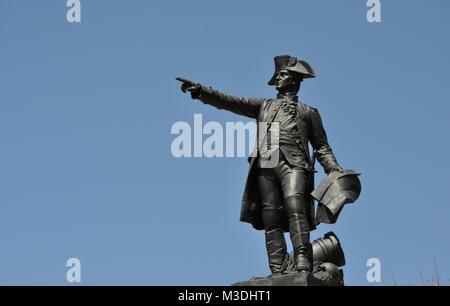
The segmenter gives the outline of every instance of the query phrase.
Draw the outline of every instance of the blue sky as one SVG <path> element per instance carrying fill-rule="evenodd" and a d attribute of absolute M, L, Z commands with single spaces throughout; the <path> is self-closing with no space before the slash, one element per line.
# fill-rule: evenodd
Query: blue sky
<path fill-rule="evenodd" d="M 174 158 L 171 154 L 171 126 L 178 121 L 193 123 L 194 114 L 202 114 L 204 122 L 250 121 L 246 118 L 206 106 L 181 93 L 174 76 L 182 76 L 235 95 L 273 97 L 277 92 L 266 84 L 273 72 L 273 56 L 287 54 L 307 60 L 317 72 L 317 78 L 303 82 L 300 100 L 319 109 L 331 144 L 342 167 L 362 172 L 362 192 L 358 202 L 346 207 L 336 225 L 322 225 L 311 235 L 315 239 L 332 230 L 340 237 L 347 261 L 344 271 L 346 284 L 368 286 L 366 261 L 373 257 L 381 259 L 383 285 L 422 285 L 419 270 L 429 279 L 434 275 L 434 257 L 443 282 L 448 282 L 450 267 L 448 176 L 450 168 L 449 117 L 450 26 L 448 1 L 382 1 L 382 23 L 368 23 L 366 1 L 206 1 L 82 0 L 82 23 L 67 23 L 65 1 L 1 0 L 0 5 L 0 201 L 0 284 L 67 285 L 65 262 L 72 257 L 80 258 L 84 285 L 226 285 L 269 273 L 264 243 L 264 234 L 239 221 L 240 202 L 248 168 L 246 158 Z M 325 177 L 321 168 L 316 181 Z"/>

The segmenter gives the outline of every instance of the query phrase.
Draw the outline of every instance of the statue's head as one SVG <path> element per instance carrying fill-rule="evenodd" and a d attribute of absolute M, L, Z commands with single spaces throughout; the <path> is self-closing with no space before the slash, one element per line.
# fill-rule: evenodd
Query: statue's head
<path fill-rule="evenodd" d="M 271 79 L 268 83 L 270 86 L 274 85 L 279 92 L 296 92 L 300 89 L 300 85 L 303 79 L 309 78 L 313 78 L 316 76 L 314 71 L 310 65 L 305 61 L 301 60 L 297 60 L 297 58 L 286 55 L 283 55 L 274 57 L 275 65 L 275 72 Z"/>
<path fill-rule="evenodd" d="M 300 74 L 290 71 L 283 69 L 276 73 L 275 78 L 275 84 L 276 88 L 280 93 L 287 92 L 293 92 L 297 93 L 300 89 L 300 85 L 303 79 Z"/>

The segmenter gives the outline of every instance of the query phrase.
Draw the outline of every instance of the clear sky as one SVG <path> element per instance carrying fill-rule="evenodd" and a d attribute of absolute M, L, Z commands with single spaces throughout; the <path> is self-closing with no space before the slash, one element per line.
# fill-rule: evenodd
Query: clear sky
<path fill-rule="evenodd" d="M 269 274 L 263 233 L 239 221 L 240 203 L 248 168 L 246 158 L 173 158 L 170 148 L 172 141 L 171 126 L 180 120 L 193 124 L 194 114 L 202 114 L 204 122 L 250 121 L 251 119 L 214 109 L 181 93 L 174 76 L 183 76 L 232 94 L 245 96 L 274 97 L 277 92 L 266 84 L 273 72 L 273 56 L 287 54 L 309 61 L 318 77 L 303 83 L 300 100 L 319 109 L 332 147 L 343 168 L 361 171 L 362 192 L 358 202 L 345 207 L 336 225 L 322 225 L 311 235 L 314 240 L 333 230 L 341 240 L 347 261 L 344 271 L 346 285 L 366 285 L 367 259 L 380 258 L 382 285 L 422 285 L 420 271 L 427 278 L 434 276 L 434 257 L 443 283 L 447 283 L 450 274 L 449 203 L 450 144 L 449 140 L 450 2 L 445 0 L 382 1 L 382 23 L 368 23 L 366 1 L 284 1 L 212 1 L 82 0 L 82 23 L 67 23 L 65 1 L 0 0 L 0 284 L 35 285 L 66 284 L 66 260 L 76 256 L 82 263 L 82 285 L 225 285 Z M 321 168 L 315 180 L 320 181 L 325 177 Z"/>

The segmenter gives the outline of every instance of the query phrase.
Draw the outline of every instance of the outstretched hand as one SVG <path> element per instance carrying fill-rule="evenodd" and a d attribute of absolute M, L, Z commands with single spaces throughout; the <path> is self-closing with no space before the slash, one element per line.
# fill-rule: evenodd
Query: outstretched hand
<path fill-rule="evenodd" d="M 190 80 L 179 77 L 176 77 L 176 80 L 182 82 L 181 88 L 182 92 L 186 93 L 186 91 L 189 91 L 191 94 L 192 98 L 193 98 L 199 94 L 201 87 L 201 85 L 197 83 L 190 81 Z"/>

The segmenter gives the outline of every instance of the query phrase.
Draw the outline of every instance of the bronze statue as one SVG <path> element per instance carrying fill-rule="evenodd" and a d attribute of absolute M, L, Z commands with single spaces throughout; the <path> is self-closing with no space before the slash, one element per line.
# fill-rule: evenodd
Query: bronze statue
<path fill-rule="evenodd" d="M 315 220 L 314 200 L 311 195 L 314 188 L 314 162 L 316 158 L 327 174 L 338 172 L 343 176 L 357 174 L 344 171 L 338 163 L 328 142 L 318 110 L 298 101 L 297 94 L 304 79 L 316 77 L 315 73 L 307 62 L 288 55 L 275 56 L 275 73 L 267 84 L 275 86 L 278 92 L 277 99 L 251 98 L 232 96 L 183 78 L 176 78 L 182 82 L 181 90 L 190 92 L 192 98 L 220 109 L 227 110 L 237 114 L 256 119 L 258 123 L 263 122 L 268 123 L 279 122 L 279 161 L 274 168 L 261 167 L 261 156 L 258 152 L 249 158 L 250 168 L 242 200 L 240 220 L 252 224 L 256 230 L 265 230 L 265 238 L 269 264 L 273 276 L 283 274 L 289 262 L 284 232 L 289 231 L 294 251 L 293 260 L 296 270 L 308 273 L 313 272 L 313 253 L 310 238 L 310 231 L 314 230 L 319 222 L 324 220 L 328 223 L 335 223 L 337 215 L 333 218 L 334 213 L 339 213 L 344 202 L 336 209 L 330 212 L 332 216 L 322 212 L 323 220 Z M 311 157 L 309 152 L 308 143 L 312 145 L 314 151 Z"/>

